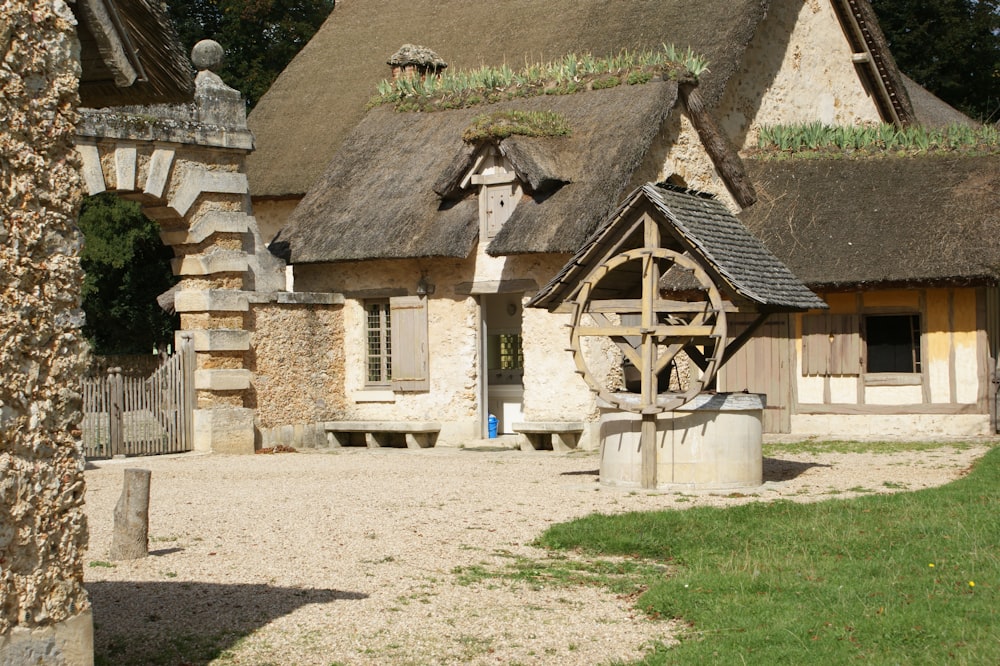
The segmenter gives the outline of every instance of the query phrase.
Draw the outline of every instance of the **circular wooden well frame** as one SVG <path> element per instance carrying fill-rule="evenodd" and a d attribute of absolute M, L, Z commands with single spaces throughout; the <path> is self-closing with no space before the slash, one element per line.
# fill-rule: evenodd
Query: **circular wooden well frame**
<path fill-rule="evenodd" d="M 722 362 L 726 344 L 727 328 L 724 304 L 720 292 L 703 268 L 688 256 L 666 248 L 640 248 L 622 252 L 607 259 L 597 266 L 581 284 L 575 303 L 570 346 L 578 369 L 591 388 L 606 402 L 622 410 L 649 415 L 677 409 L 691 400 L 711 382 Z M 588 366 L 584 350 L 586 339 L 597 337 L 611 338 L 640 372 L 641 390 L 639 394 L 612 390 L 597 379 Z M 639 301 L 622 299 L 606 301 L 592 300 L 591 295 L 611 272 L 635 261 L 641 262 L 641 297 Z M 658 379 L 683 349 L 691 357 L 700 355 L 696 362 L 701 372 L 699 376 L 690 378 L 686 389 L 676 392 L 657 393 Z M 677 268 L 690 274 L 697 282 L 701 299 L 678 301 L 659 298 L 660 277 L 672 268 Z M 621 324 L 622 316 L 641 314 L 639 326 Z M 584 316 L 589 316 L 595 325 L 585 323 Z M 703 345 L 704 354 L 696 348 Z"/>

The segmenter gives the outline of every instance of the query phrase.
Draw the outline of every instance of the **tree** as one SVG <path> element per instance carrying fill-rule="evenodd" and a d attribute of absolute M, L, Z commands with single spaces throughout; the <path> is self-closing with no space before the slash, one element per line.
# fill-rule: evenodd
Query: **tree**
<path fill-rule="evenodd" d="M 226 53 L 226 58 L 218 74 L 230 86 L 240 91 L 247 100 L 248 107 L 252 108 L 290 61 L 309 40 L 334 8 L 334 0 L 172 0 L 169 6 L 182 43 L 188 50 L 201 39 L 213 39 L 222 45 Z"/>
<path fill-rule="evenodd" d="M 150 353 L 155 345 L 161 348 L 173 343 L 173 333 L 179 324 L 178 317 L 166 314 L 156 302 L 156 297 L 176 283 L 168 261 L 174 253 L 159 239 L 159 225 L 142 215 L 138 205 L 111 194 L 104 194 L 84 200 L 78 224 L 86 239 L 80 257 L 85 274 L 82 291 L 86 323 L 83 330 L 96 354 L 135 353 Z"/>
<path fill-rule="evenodd" d="M 902 71 L 945 101 L 972 117 L 988 122 L 1000 121 L 1000 0 L 871 0 L 894 56 Z"/>

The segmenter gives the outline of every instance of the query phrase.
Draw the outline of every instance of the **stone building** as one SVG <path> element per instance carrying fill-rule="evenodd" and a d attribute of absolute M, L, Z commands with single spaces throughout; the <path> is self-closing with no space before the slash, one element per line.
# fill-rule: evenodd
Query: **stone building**
<path fill-rule="evenodd" d="M 841 189 L 822 187 L 805 163 L 783 166 L 753 157 L 760 127 L 779 123 L 844 125 L 970 122 L 899 73 L 868 4 L 841 0 L 714 2 L 546 2 L 503 5 L 377 2 L 340 5 L 257 105 L 248 122 L 258 144 L 247 165 L 256 216 L 273 252 L 288 261 L 288 290 L 330 296 L 331 304 L 253 314 L 254 386 L 259 428 L 346 421 L 358 426 L 408 422 L 439 427 L 438 443 L 458 444 L 487 434 L 490 414 L 498 416 L 500 433 L 546 425 L 569 430 L 590 447 L 597 404 L 566 354 L 568 317 L 523 307 L 634 187 L 663 180 L 717 195 L 758 233 L 778 257 L 831 299 L 836 315 L 788 315 L 771 319 L 720 378 L 719 388 L 767 393 L 767 430 L 825 435 L 842 415 L 856 434 L 919 435 L 934 432 L 981 434 L 990 431 L 996 340 L 996 247 L 985 231 L 995 227 L 996 156 L 987 156 L 947 169 L 949 192 L 925 210 L 926 218 L 897 198 L 936 181 L 933 167 L 924 158 L 884 163 L 884 169 L 852 159 L 828 172 Z M 615 55 L 625 49 L 659 49 L 666 43 L 705 56 L 710 66 L 694 80 L 659 76 L 644 85 L 597 86 L 580 76 L 575 94 L 522 96 L 470 108 L 423 112 L 365 107 L 379 79 L 390 78 L 386 57 L 412 41 L 430 46 L 452 71 L 560 58 L 569 54 Z M 552 112 L 566 121 L 570 135 L 462 141 L 480 113 Z M 879 370 L 866 341 L 879 336 L 910 351 L 911 366 Z M 851 366 L 815 364 L 821 331 L 852 359 Z M 863 255 L 851 262 L 853 245 L 817 242 L 852 228 Z M 878 240 L 900 226 L 920 240 L 891 246 Z M 952 263 L 958 246 L 978 248 L 975 262 Z M 895 172 L 924 178 L 896 192 Z M 854 192 L 871 192 L 887 201 L 885 209 Z M 932 217 L 955 233 L 930 233 Z M 467 37 L 470 26 L 487 26 L 474 40 Z M 607 372 L 617 372 L 618 358 L 610 354 Z M 977 197 L 975 206 L 956 206 L 965 197 Z M 799 234 L 815 239 L 804 251 Z"/>

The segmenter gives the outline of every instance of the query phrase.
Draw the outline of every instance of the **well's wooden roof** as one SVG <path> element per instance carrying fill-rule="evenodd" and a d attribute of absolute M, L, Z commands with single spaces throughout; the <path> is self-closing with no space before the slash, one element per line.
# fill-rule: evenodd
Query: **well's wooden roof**
<path fill-rule="evenodd" d="M 462 132 L 483 109 L 468 109 L 420 113 L 398 113 L 389 108 L 376 108 L 352 131 L 324 173 L 292 213 L 287 224 L 272 244 L 271 250 L 295 263 L 445 256 L 467 257 L 479 236 L 478 186 L 457 192 L 455 183 L 470 169 L 472 148 L 462 142 Z M 509 137 L 499 145 L 530 190 L 486 250 L 495 255 L 550 252 L 573 253 L 627 192 L 653 140 L 677 100 L 677 84 L 661 81 L 561 96 L 540 96 L 490 105 L 490 110 L 553 111 L 566 119 L 572 134 L 548 138 Z"/>
<path fill-rule="evenodd" d="M 724 295 L 760 310 L 791 311 L 826 307 L 825 303 L 806 287 L 714 197 L 647 183 L 631 193 L 619 209 L 606 219 L 558 274 L 529 302 L 530 306 L 554 309 L 564 302 L 573 300 L 582 281 L 610 253 L 620 248 L 643 247 L 642 228 L 633 229 L 632 219 L 648 210 L 659 225 L 664 236 L 663 246 L 688 254 L 707 271 Z M 630 232 L 636 238 L 628 239 Z"/>
<path fill-rule="evenodd" d="M 739 217 L 803 282 L 814 287 L 846 288 L 876 285 L 949 284 L 998 281 L 1000 271 L 1000 154 L 981 156 L 927 156 L 910 158 L 746 161 L 747 169 L 757 188 L 759 201 Z"/>
<path fill-rule="evenodd" d="M 80 83 L 81 106 L 96 108 L 111 106 L 189 102 L 194 94 L 194 70 L 180 44 L 163 2 L 155 0 L 79 0 L 71 5 L 78 20 L 82 71 Z M 129 76 L 122 73 L 123 68 L 129 71 Z"/>
<path fill-rule="evenodd" d="M 301 195 L 318 179 L 353 127 L 360 122 L 378 81 L 390 76 L 386 60 L 405 43 L 419 44 L 434 50 L 454 70 L 506 63 L 513 67 L 560 58 L 570 53 L 616 54 L 623 49 L 657 49 L 670 42 L 708 58 L 710 71 L 702 76 L 700 90 L 709 107 L 718 102 L 730 77 L 739 69 L 745 48 L 766 13 L 768 0 L 505 0 L 498 2 L 472 2 L 468 0 L 350 0 L 337 3 L 329 18 L 258 103 L 247 121 L 257 140 L 257 149 L 247 162 L 252 193 L 257 197 Z"/>

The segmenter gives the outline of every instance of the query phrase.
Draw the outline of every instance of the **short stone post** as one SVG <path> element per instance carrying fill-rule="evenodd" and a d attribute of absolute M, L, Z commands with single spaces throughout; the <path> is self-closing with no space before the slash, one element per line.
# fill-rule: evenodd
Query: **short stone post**
<path fill-rule="evenodd" d="M 114 510 L 114 524 L 110 554 L 111 560 L 137 559 L 148 556 L 148 514 L 151 472 L 149 469 L 125 469 L 123 490 Z"/>

